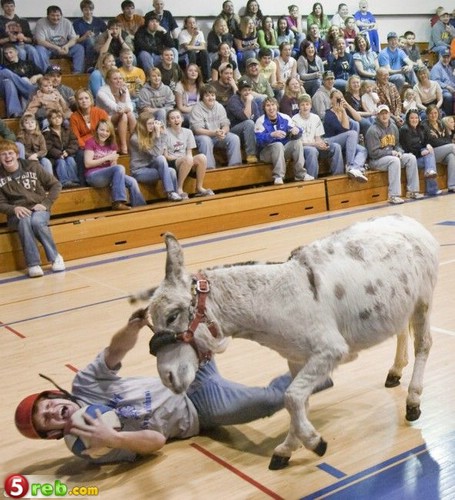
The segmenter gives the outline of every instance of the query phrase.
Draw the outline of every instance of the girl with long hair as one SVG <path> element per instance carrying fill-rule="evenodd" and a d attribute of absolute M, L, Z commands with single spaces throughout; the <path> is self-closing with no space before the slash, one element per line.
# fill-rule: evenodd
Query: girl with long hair
<path fill-rule="evenodd" d="M 182 81 L 177 83 L 175 90 L 176 108 L 183 114 L 185 126 L 189 123 L 189 115 L 193 107 L 199 100 L 203 82 L 202 74 L 199 67 L 195 64 L 189 64 L 183 74 Z"/>

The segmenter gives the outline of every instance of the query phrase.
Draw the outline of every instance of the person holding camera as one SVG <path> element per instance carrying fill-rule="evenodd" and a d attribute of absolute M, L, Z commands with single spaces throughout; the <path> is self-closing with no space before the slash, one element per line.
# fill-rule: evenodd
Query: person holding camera
<path fill-rule="evenodd" d="M 334 73 L 335 78 L 334 87 L 343 92 L 345 92 L 347 86 L 347 82 L 350 76 L 356 73 L 354 66 L 353 58 L 352 54 L 346 52 L 346 40 L 342 37 L 335 39 L 333 51 L 328 55 L 328 69 Z"/>

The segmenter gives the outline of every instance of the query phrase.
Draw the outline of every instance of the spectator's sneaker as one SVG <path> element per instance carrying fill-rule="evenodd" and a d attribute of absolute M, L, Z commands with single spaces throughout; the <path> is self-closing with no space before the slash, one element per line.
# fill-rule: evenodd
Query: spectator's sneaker
<path fill-rule="evenodd" d="M 397 196 L 390 196 L 388 200 L 389 203 L 395 205 L 403 204 L 404 202 L 404 201 L 401 197 Z"/>
<path fill-rule="evenodd" d="M 173 201 L 176 202 L 181 201 L 184 199 L 176 192 L 170 192 L 166 194 L 169 201 Z"/>
<path fill-rule="evenodd" d="M 437 191 L 431 193 L 427 193 L 428 196 L 438 196 L 442 194 L 442 190 L 438 189 Z"/>
<path fill-rule="evenodd" d="M 412 199 L 418 200 L 419 199 L 423 199 L 424 197 L 424 195 L 418 192 L 407 192 L 406 195 L 407 198 Z"/>
<path fill-rule="evenodd" d="M 215 195 L 214 191 L 210 189 L 203 189 L 199 191 L 193 196 L 198 197 L 214 196 Z"/>
<path fill-rule="evenodd" d="M 56 258 L 52 264 L 52 271 L 55 272 L 60 272 L 65 270 L 65 264 L 63 259 L 61 255 L 59 253 Z"/>
<path fill-rule="evenodd" d="M 247 155 L 246 160 L 247 164 L 254 164 L 259 162 L 259 161 L 256 155 Z"/>
<path fill-rule="evenodd" d="M 280 177 L 275 177 L 274 180 L 274 185 L 283 185 L 284 183 L 283 179 Z"/>
<path fill-rule="evenodd" d="M 347 171 L 347 173 L 348 177 L 361 183 L 365 183 L 368 182 L 368 179 L 360 170 L 352 168 L 351 169 Z"/>
<path fill-rule="evenodd" d="M 437 172 L 434 170 L 429 170 L 424 173 L 424 176 L 426 179 L 435 178 L 437 177 Z"/>
<path fill-rule="evenodd" d="M 315 179 L 315 178 L 307 173 L 305 173 L 303 180 L 306 181 L 311 181 Z"/>
<path fill-rule="evenodd" d="M 121 201 L 117 201 L 112 204 L 112 210 L 121 211 L 131 210 L 131 207 L 127 205 L 123 202 Z"/>
<path fill-rule="evenodd" d="M 455 193 L 455 187 L 449 187 L 448 189 L 448 193 Z"/>
<path fill-rule="evenodd" d="M 34 266 L 32 266 L 28 268 L 28 274 L 30 278 L 42 277 L 44 274 L 42 268 L 38 265 Z"/>

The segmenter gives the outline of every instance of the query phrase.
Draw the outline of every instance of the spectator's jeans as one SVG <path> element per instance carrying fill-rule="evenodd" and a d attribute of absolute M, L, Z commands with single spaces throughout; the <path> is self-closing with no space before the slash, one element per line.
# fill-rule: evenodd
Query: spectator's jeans
<path fill-rule="evenodd" d="M 318 176 L 319 170 L 319 164 L 318 162 L 319 156 L 330 158 L 330 166 L 332 175 L 339 175 L 344 173 L 344 163 L 341 146 L 335 142 L 331 142 L 328 150 L 320 150 L 314 146 L 304 145 L 303 149 L 305 161 L 305 167 L 309 175 L 313 176 L 316 180 Z"/>
<path fill-rule="evenodd" d="M 160 180 L 166 193 L 175 192 L 177 191 L 177 180 L 176 171 L 168 166 L 167 160 L 162 156 L 157 156 L 147 167 L 135 168 L 132 172 L 133 177 L 139 182 L 145 184 L 153 184 Z"/>
<path fill-rule="evenodd" d="M 33 62 L 42 72 L 44 74 L 49 66 L 50 65 L 48 52 L 45 47 L 39 45 L 25 44 L 23 45 L 19 44 L 15 44 L 18 51 L 18 55 L 21 60 L 29 60 Z"/>
<path fill-rule="evenodd" d="M 340 145 L 345 150 L 346 164 L 347 170 L 351 169 L 363 170 L 366 160 L 368 154 L 366 148 L 358 144 L 358 132 L 351 130 L 326 139 L 331 144 L 335 143 Z"/>
<path fill-rule="evenodd" d="M 434 148 L 434 151 L 436 163 L 442 162 L 447 165 L 447 182 L 449 190 L 455 188 L 455 144 L 446 144 L 448 145 L 439 146 Z"/>
<path fill-rule="evenodd" d="M 248 119 L 231 127 L 231 132 L 236 135 L 239 136 L 244 147 L 246 155 L 256 155 L 256 138 L 254 130 L 255 125 L 253 120 Z"/>
<path fill-rule="evenodd" d="M 156 66 L 161 62 L 161 58 L 160 54 L 151 53 L 146 51 L 140 51 L 138 55 L 138 61 L 139 65 L 144 71 L 148 78 L 148 73 L 150 69 Z M 174 55 L 174 61 L 178 63 L 179 57 L 178 52 L 175 48 L 171 48 Z"/>
<path fill-rule="evenodd" d="M 30 216 L 19 219 L 14 215 L 8 216 L 8 225 L 12 230 L 17 230 L 23 250 L 27 267 L 33 267 L 41 264 L 40 254 L 37 242 L 39 241 L 43 247 L 48 261 L 53 263 L 58 254 L 58 252 L 49 227 L 50 212 L 46 211 L 34 211 Z"/>
<path fill-rule="evenodd" d="M 389 188 L 388 186 L 389 197 L 396 196 L 401 196 L 401 169 L 406 167 L 407 191 L 412 192 L 419 192 L 419 181 L 416 157 L 410 153 L 403 153 L 401 160 L 396 156 L 390 155 L 384 156 L 378 159 L 370 159 L 370 163 L 371 167 L 377 170 L 388 172 L 388 178 Z"/>
<path fill-rule="evenodd" d="M 88 171 L 86 174 L 86 180 L 88 185 L 94 187 L 105 187 L 110 185 L 111 187 L 112 198 L 113 202 L 127 202 L 127 195 L 126 191 L 128 188 L 130 195 L 130 202 L 132 206 L 136 206 L 147 205 L 140 191 L 137 180 L 125 174 L 125 168 L 121 165 L 112 165 L 93 172 Z"/>
<path fill-rule="evenodd" d="M 196 135 L 195 138 L 199 152 L 206 155 L 207 159 L 207 168 L 212 169 L 216 167 L 216 164 L 213 152 L 214 146 L 226 149 L 228 158 L 228 166 L 239 165 L 242 163 L 240 144 L 240 140 L 238 136 L 230 132 L 226 134 L 225 139 L 219 139 L 215 137 L 211 137 L 204 135 Z"/>
<path fill-rule="evenodd" d="M 28 79 L 21 77 L 9 69 L 0 69 L 0 95 L 4 98 L 6 107 L 7 117 L 20 117 L 23 113 L 25 108 L 25 104 L 36 87 L 30 83 Z"/>
<path fill-rule="evenodd" d="M 73 73 L 79 74 L 84 72 L 85 68 L 85 53 L 83 45 L 77 43 L 69 49 L 68 56 L 72 59 L 73 69 Z M 49 49 L 45 49 L 47 53 L 49 58 L 58 58 L 65 57 L 60 54 L 53 52 Z"/>
<path fill-rule="evenodd" d="M 77 168 L 76 162 L 74 158 L 69 156 L 64 159 L 63 158 L 55 160 L 55 170 L 58 178 L 64 187 L 69 183 L 79 183 L 78 173 Z"/>
<path fill-rule="evenodd" d="M 303 180 L 306 171 L 304 167 L 305 160 L 304 159 L 302 144 L 300 140 L 291 140 L 284 145 L 280 142 L 275 142 L 267 145 L 260 150 L 260 158 L 262 161 L 272 163 L 273 169 L 272 173 L 274 178 L 284 178 L 286 171 L 286 160 L 293 158 L 294 176 L 295 180 Z"/>

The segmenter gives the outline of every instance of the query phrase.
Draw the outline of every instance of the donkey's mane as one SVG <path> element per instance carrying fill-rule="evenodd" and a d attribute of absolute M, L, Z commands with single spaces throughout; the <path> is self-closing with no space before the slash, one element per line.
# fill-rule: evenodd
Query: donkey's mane
<path fill-rule="evenodd" d="M 204 269 L 209 271 L 212 270 L 227 268 L 242 266 L 266 265 L 274 265 L 283 263 L 281 262 L 276 262 L 268 261 L 264 262 L 256 261 L 243 261 L 245 262 L 240 262 L 215 266 L 208 268 Z"/>

